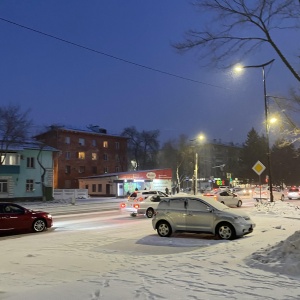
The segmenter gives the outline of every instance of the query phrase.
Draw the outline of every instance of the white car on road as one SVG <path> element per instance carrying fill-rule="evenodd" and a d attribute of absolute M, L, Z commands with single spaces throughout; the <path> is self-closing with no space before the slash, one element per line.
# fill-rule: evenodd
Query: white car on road
<path fill-rule="evenodd" d="M 149 218 L 152 218 L 160 201 L 163 197 L 161 199 L 161 196 L 157 195 L 150 195 L 145 199 L 127 200 L 129 201 L 125 202 L 121 203 L 120 207 L 122 212 L 126 212 L 130 213 L 130 215 L 134 217 L 138 215 L 145 215 Z M 169 197 L 166 195 L 165 193 L 166 197 Z"/>
<path fill-rule="evenodd" d="M 228 191 L 222 191 L 224 192 L 219 192 L 214 196 L 217 201 L 226 205 L 227 206 L 233 206 L 240 207 L 242 206 L 242 202 L 241 198 L 237 195 Z"/>

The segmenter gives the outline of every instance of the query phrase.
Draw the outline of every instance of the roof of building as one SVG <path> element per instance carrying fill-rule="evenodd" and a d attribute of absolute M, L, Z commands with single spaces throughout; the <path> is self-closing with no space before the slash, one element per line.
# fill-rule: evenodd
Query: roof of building
<path fill-rule="evenodd" d="M 66 131 L 72 132 L 76 132 L 87 133 L 97 135 L 102 135 L 116 137 L 127 139 L 129 138 L 116 134 L 107 134 L 107 130 L 97 125 L 89 125 L 85 127 L 87 128 L 81 128 L 69 126 L 59 125 L 52 125 L 48 127 L 49 129 L 44 132 L 40 133 L 41 134 L 36 135 L 36 137 L 55 130 Z"/>
<path fill-rule="evenodd" d="M 7 147 L 6 147 L 5 143 L 3 148 L 2 146 L 2 151 L 14 151 L 31 150 L 37 150 L 48 151 L 57 152 L 61 151 L 55 148 L 44 144 L 40 142 L 34 141 L 24 141 L 26 142 L 15 143 L 7 145 Z"/>

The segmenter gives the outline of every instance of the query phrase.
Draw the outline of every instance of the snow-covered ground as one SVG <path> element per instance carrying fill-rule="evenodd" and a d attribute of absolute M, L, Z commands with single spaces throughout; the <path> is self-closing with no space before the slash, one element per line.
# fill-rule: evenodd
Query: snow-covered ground
<path fill-rule="evenodd" d="M 35 299 L 51 300 L 68 299 L 72 300 L 129 299 L 151 300 L 172 299 L 206 299 L 300 299 L 300 205 L 280 201 L 273 204 L 246 209 L 256 223 L 254 233 L 233 241 L 220 241 L 208 235 L 178 234 L 168 238 L 161 238 L 152 229 L 150 219 L 144 218 L 135 219 L 129 226 L 124 226 L 121 215 L 116 213 L 117 226 L 94 230 L 70 232 L 66 231 L 1 237 L 0 278 L 0 299 L 16 300 Z"/>

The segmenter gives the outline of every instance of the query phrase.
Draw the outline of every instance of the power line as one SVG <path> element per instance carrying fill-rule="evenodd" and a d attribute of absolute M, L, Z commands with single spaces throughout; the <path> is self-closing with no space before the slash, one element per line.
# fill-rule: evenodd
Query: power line
<path fill-rule="evenodd" d="M 96 53 L 113 59 L 117 60 L 142 68 L 152 71 L 160 73 L 166 75 L 181 79 L 188 81 L 205 85 L 218 88 L 227 90 L 228 88 L 212 84 L 207 83 L 189 78 L 164 71 L 151 67 L 131 61 L 100 51 L 96 50 L 86 46 L 81 45 L 53 35 L 34 29 L 17 23 L 0 17 L 0 20 L 11 24 L 22 28 L 28 30 L 45 36 L 77 47 Z"/>

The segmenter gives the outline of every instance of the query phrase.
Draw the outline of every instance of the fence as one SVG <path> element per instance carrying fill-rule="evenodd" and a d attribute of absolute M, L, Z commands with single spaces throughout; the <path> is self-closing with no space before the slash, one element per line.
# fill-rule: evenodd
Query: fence
<path fill-rule="evenodd" d="M 85 199 L 89 198 L 88 193 L 88 189 L 54 189 L 53 194 L 54 199 L 57 200 L 61 200 L 74 199 L 72 198 L 79 199 Z"/>

